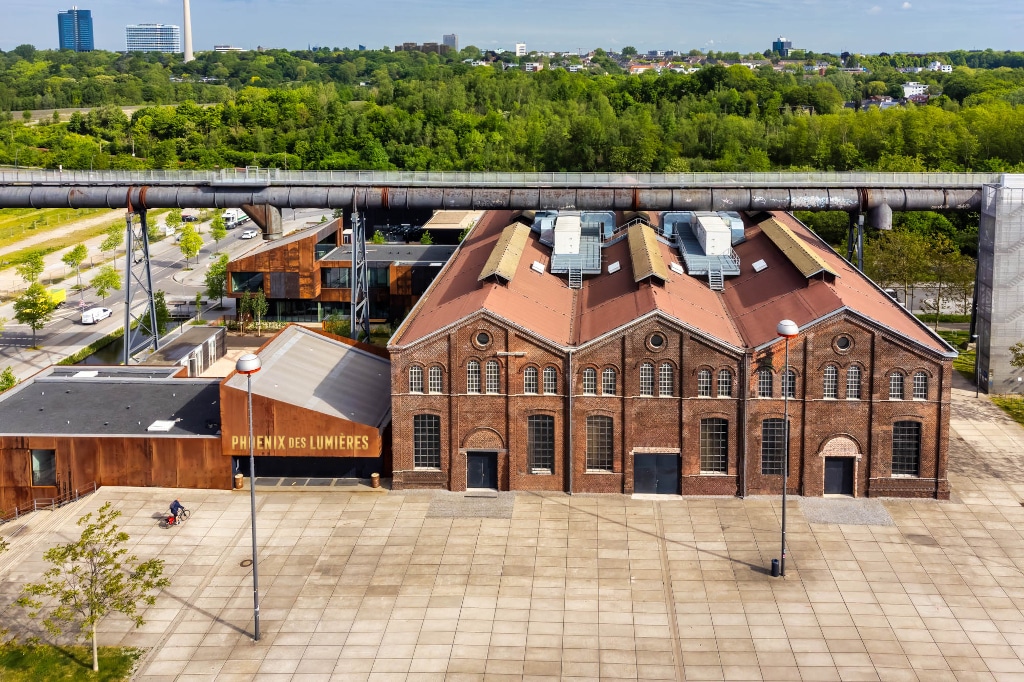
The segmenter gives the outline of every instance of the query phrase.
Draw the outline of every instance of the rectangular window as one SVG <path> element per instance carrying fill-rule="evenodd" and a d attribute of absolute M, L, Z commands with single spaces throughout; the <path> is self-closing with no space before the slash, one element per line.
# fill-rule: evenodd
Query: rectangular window
<path fill-rule="evenodd" d="M 771 418 L 762 421 L 761 466 L 762 475 L 781 475 L 783 471 L 783 463 L 785 444 L 785 431 L 783 419 Z"/>
<path fill-rule="evenodd" d="M 605 395 L 615 395 L 617 391 L 617 383 L 616 370 L 607 367 L 603 372 L 602 379 L 602 393 Z"/>
<path fill-rule="evenodd" d="M 892 443 L 892 475 L 897 476 L 919 476 L 921 436 L 921 423 L 912 421 L 901 421 L 894 423 Z"/>
<path fill-rule="evenodd" d="M 587 470 L 596 471 L 613 471 L 613 421 L 611 417 L 603 416 L 588 416 L 586 421 L 587 435 L 587 453 L 586 458 Z"/>
<path fill-rule="evenodd" d="M 440 417 L 436 415 L 422 414 L 414 416 L 413 451 L 415 468 L 439 469 L 441 465 L 440 452 Z"/>
<path fill-rule="evenodd" d="M 847 371 L 847 382 L 846 399 L 852 399 L 859 400 L 861 396 L 861 377 L 860 367 L 853 365 Z"/>
<path fill-rule="evenodd" d="M 697 381 L 698 397 L 711 397 L 711 372 L 708 370 L 700 370 L 698 373 Z"/>
<path fill-rule="evenodd" d="M 769 398 L 773 397 L 773 374 L 771 370 L 767 369 L 761 369 L 758 373 L 758 397 L 763 398 Z"/>
<path fill-rule="evenodd" d="M 728 423 L 725 419 L 715 418 L 701 419 L 700 426 L 700 469 L 702 474 L 722 474 L 727 473 L 728 452 Z"/>
<path fill-rule="evenodd" d="M 554 451 L 554 417 L 546 415 L 534 415 L 528 417 L 528 435 L 527 446 L 529 465 L 532 473 L 553 473 Z"/>
<path fill-rule="evenodd" d="M 527 367 L 524 372 L 524 393 L 529 394 L 537 394 L 538 390 L 538 382 L 537 369 L 533 367 Z"/>
<path fill-rule="evenodd" d="M 422 393 L 423 389 L 423 372 L 422 367 L 418 366 L 410 366 L 409 383 L 409 389 L 410 393 Z"/>
<path fill-rule="evenodd" d="M 596 395 L 596 387 L 597 379 L 596 370 L 592 368 L 585 368 L 582 375 L 583 391 L 584 395 Z"/>
<path fill-rule="evenodd" d="M 331 268 L 321 268 L 321 282 L 322 288 L 350 288 L 350 278 L 351 268 L 339 268 L 331 267 Z"/>
<path fill-rule="evenodd" d="M 898 372 L 895 372 L 890 375 L 890 383 L 889 400 L 902 400 L 904 396 L 904 378 L 902 374 Z"/>
<path fill-rule="evenodd" d="M 836 399 L 838 396 L 838 371 L 835 366 L 831 365 L 825 367 L 823 378 L 823 397 L 826 399 Z"/>
<path fill-rule="evenodd" d="M 546 367 L 543 371 L 544 393 L 547 394 L 557 394 L 557 373 L 554 367 Z"/>
<path fill-rule="evenodd" d="M 672 397 L 674 394 L 674 373 L 672 365 L 664 362 L 659 368 L 659 397 Z"/>
<path fill-rule="evenodd" d="M 796 376 L 794 370 L 788 370 L 782 374 L 782 385 L 783 397 L 794 398 L 796 397 L 795 386 L 796 388 Z"/>
<path fill-rule="evenodd" d="M 916 400 L 927 400 L 928 380 L 927 376 L 923 373 L 915 373 L 913 377 L 913 398 Z"/>
<path fill-rule="evenodd" d="M 428 378 L 428 388 L 430 393 L 441 393 L 443 389 L 442 382 L 442 371 L 440 367 L 436 366 L 429 367 Z"/>
<path fill-rule="evenodd" d="M 653 396 L 654 384 L 654 365 L 647 363 L 643 363 L 640 368 L 640 396 L 647 397 Z"/>
<path fill-rule="evenodd" d="M 264 274 L 257 272 L 231 272 L 231 292 L 236 293 L 255 292 L 263 289 Z"/>
<path fill-rule="evenodd" d="M 55 450 L 32 449 L 31 452 L 32 476 L 32 486 L 56 486 L 56 473 Z"/>

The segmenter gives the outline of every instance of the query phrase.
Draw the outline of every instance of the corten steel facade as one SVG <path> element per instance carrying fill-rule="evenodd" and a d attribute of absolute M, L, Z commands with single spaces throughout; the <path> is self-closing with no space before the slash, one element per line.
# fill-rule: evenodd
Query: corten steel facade
<path fill-rule="evenodd" d="M 952 351 L 790 216 L 777 215 L 836 277 L 823 273 L 806 277 L 748 218 L 747 243 L 738 246 L 746 274 L 759 257 L 767 261 L 769 276 L 741 275 L 721 292 L 693 289 L 693 278 L 673 272 L 672 282 L 632 281 L 627 272 L 617 297 L 597 281 L 571 293 L 562 278 L 530 270 L 531 261 L 543 261 L 544 247 L 529 244 L 510 283 L 474 280 L 502 229 L 514 216 L 488 214 L 392 340 L 394 489 L 428 487 L 466 490 L 469 459 L 479 453 L 494 453 L 498 489 L 632 494 L 636 488 L 637 458 L 657 454 L 677 457 L 679 474 L 668 491 L 691 495 L 779 494 L 782 458 L 771 459 L 784 412 L 784 342 L 773 333 L 777 321 L 795 318 L 801 331 L 790 343 L 790 493 L 812 496 L 824 495 L 826 461 L 849 473 L 851 495 L 949 498 L 946 478 Z M 665 297 L 670 288 L 699 302 L 688 315 Z M 604 266 L 617 259 L 629 270 L 629 256 L 622 247 L 605 248 Z"/>

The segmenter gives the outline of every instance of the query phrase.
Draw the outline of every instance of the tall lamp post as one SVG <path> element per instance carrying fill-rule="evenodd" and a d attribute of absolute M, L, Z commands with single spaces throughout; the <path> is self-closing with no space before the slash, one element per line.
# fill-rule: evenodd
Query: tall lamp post
<path fill-rule="evenodd" d="M 785 339 L 785 360 L 782 384 L 784 403 L 784 422 L 783 426 L 784 440 L 782 470 L 782 506 L 781 529 L 781 551 L 779 567 L 779 574 L 785 578 L 786 542 L 786 511 L 788 476 L 789 458 L 789 400 L 791 388 L 789 380 L 789 341 L 798 334 L 798 327 L 793 321 L 786 319 L 780 322 L 777 327 L 777 334 Z"/>
<path fill-rule="evenodd" d="M 980 378 L 979 374 L 980 362 L 980 357 L 979 350 L 977 346 L 978 338 L 979 338 L 977 334 L 972 334 L 971 339 L 975 345 L 975 370 L 976 398 L 979 398 L 980 394 Z"/>
<path fill-rule="evenodd" d="M 249 353 L 240 357 L 236 363 L 236 372 L 247 375 L 247 412 L 250 474 L 249 481 L 251 504 L 252 550 L 253 584 L 254 634 L 254 641 L 258 641 L 260 637 L 258 572 L 256 526 L 255 475 L 253 428 L 252 390 L 252 375 L 261 369 L 261 360 L 257 355 Z"/>

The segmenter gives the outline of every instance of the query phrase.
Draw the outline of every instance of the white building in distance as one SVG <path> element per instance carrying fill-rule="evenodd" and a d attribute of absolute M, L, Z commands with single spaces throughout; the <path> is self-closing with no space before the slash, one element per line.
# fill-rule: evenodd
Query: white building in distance
<path fill-rule="evenodd" d="M 138 24 L 126 26 L 126 51 L 131 52 L 155 52 L 172 53 L 181 52 L 181 31 L 179 26 L 158 24 Z"/>
<path fill-rule="evenodd" d="M 520 57 L 527 55 L 526 47 L 526 43 L 515 43 L 515 56 Z"/>

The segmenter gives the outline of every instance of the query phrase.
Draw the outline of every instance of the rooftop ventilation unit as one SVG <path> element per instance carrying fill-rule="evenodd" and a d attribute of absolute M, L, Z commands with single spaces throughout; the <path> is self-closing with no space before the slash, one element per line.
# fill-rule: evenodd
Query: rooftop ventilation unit
<path fill-rule="evenodd" d="M 753 263 L 752 266 L 755 272 L 760 272 L 764 270 L 768 267 L 766 262 L 762 259 Z"/>
<path fill-rule="evenodd" d="M 169 432 L 174 426 L 176 422 L 172 420 L 155 420 L 147 429 L 148 432 Z"/>
<path fill-rule="evenodd" d="M 531 265 L 531 269 L 537 272 L 542 274 L 545 272 L 545 268 L 544 264 L 543 264 L 538 261 L 533 261 Z"/>
<path fill-rule="evenodd" d="M 612 274 L 620 270 L 621 266 L 619 261 L 616 261 L 608 265 L 607 270 L 608 274 Z"/>
<path fill-rule="evenodd" d="M 685 270 L 679 263 L 675 262 L 669 263 L 669 268 L 674 272 L 678 274 L 685 274 Z"/>

